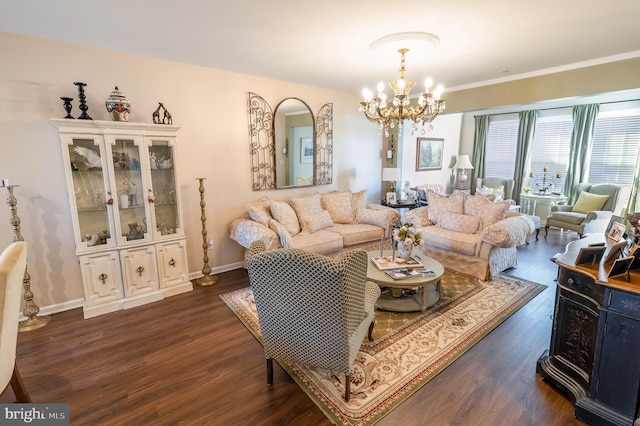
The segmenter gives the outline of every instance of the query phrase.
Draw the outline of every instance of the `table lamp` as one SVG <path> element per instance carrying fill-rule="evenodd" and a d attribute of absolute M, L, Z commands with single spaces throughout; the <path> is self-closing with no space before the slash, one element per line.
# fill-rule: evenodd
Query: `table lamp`
<path fill-rule="evenodd" d="M 401 179 L 400 168 L 382 168 L 382 181 L 389 182 L 388 191 L 391 192 L 395 192 L 396 190 L 395 182 Z"/>
<path fill-rule="evenodd" d="M 453 168 L 458 170 L 457 171 L 456 189 L 460 189 L 464 190 L 470 188 L 470 174 L 466 171 L 474 169 L 473 165 L 471 163 L 468 155 L 458 155 L 457 160 Z"/>

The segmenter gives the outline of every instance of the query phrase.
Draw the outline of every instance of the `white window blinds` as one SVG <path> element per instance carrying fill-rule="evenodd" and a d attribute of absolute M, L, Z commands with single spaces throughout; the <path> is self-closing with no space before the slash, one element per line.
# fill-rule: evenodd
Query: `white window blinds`
<path fill-rule="evenodd" d="M 516 152 L 517 137 L 519 125 L 517 115 L 510 115 L 510 117 L 501 117 L 497 119 L 490 118 L 487 134 L 487 139 L 485 147 L 485 171 L 484 176 L 477 177 L 497 177 L 505 179 L 512 179 L 514 176 Z"/>
<path fill-rule="evenodd" d="M 636 110 L 602 115 L 597 118 L 594 130 L 594 138 L 589 166 L 588 183 L 612 183 L 621 185 L 623 189 L 620 194 L 617 205 L 614 211 L 617 215 L 626 207 L 628 200 L 635 170 L 638 164 L 638 159 L 640 143 L 640 112 Z"/>

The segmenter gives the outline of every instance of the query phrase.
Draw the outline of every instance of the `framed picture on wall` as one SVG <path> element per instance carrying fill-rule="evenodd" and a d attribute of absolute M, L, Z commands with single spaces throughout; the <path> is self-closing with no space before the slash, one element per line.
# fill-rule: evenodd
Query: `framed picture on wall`
<path fill-rule="evenodd" d="M 416 171 L 440 170 L 442 169 L 444 138 L 431 138 L 417 137 L 416 154 Z"/>
<path fill-rule="evenodd" d="M 313 160 L 313 138 L 309 137 L 301 137 L 301 146 L 300 150 L 301 156 L 300 163 L 311 163 Z"/>

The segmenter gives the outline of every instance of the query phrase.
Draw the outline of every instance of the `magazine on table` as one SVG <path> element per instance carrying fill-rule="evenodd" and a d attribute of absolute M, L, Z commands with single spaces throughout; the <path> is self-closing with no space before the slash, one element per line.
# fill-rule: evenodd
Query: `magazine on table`
<path fill-rule="evenodd" d="M 371 262 L 380 270 L 388 270 L 402 268 L 424 268 L 424 265 L 414 258 L 404 259 L 397 256 L 393 259 L 392 256 L 384 256 L 382 257 L 372 257 Z"/>
<path fill-rule="evenodd" d="M 429 276 L 434 274 L 434 271 L 427 269 L 402 268 L 398 269 L 394 269 L 385 271 L 386 274 L 393 279 L 396 280 Z"/>

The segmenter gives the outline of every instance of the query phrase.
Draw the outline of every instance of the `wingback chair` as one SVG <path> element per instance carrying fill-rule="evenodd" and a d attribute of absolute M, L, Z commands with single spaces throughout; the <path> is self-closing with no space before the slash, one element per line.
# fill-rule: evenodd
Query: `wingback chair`
<path fill-rule="evenodd" d="M 20 307 L 26 263 L 27 247 L 26 242 L 15 242 L 5 249 L 0 256 L 0 388 L 3 392 L 11 385 L 17 401 L 23 403 L 32 403 L 31 398 L 25 387 L 18 370 L 16 363 L 16 350 Z"/>
<path fill-rule="evenodd" d="M 574 204 L 552 206 L 550 216 L 546 219 L 545 230 L 545 238 L 547 235 L 550 226 L 570 230 L 577 232 L 581 239 L 585 233 L 593 233 L 604 232 L 610 220 L 617 202 L 621 188 L 620 186 L 613 184 L 601 184 L 579 183 L 576 188 L 576 200 Z"/>
<path fill-rule="evenodd" d="M 503 200 L 511 200 L 513 197 L 514 183 L 514 179 L 505 179 L 497 177 L 487 177 L 485 178 L 476 178 L 476 189 L 481 188 L 490 188 L 494 190 L 501 189 L 503 193 Z"/>
<path fill-rule="evenodd" d="M 368 329 L 370 341 L 372 337 L 375 304 L 380 294 L 380 289 L 375 283 L 365 281 L 368 262 L 366 251 L 356 250 L 348 252 L 339 260 L 298 249 L 281 249 L 266 251 L 262 240 L 252 244 L 249 250 L 247 268 L 256 306 L 267 363 L 267 381 L 270 386 L 273 381 L 273 360 L 291 361 L 332 372 L 345 374 L 345 400 L 350 401 L 350 371 Z"/>

